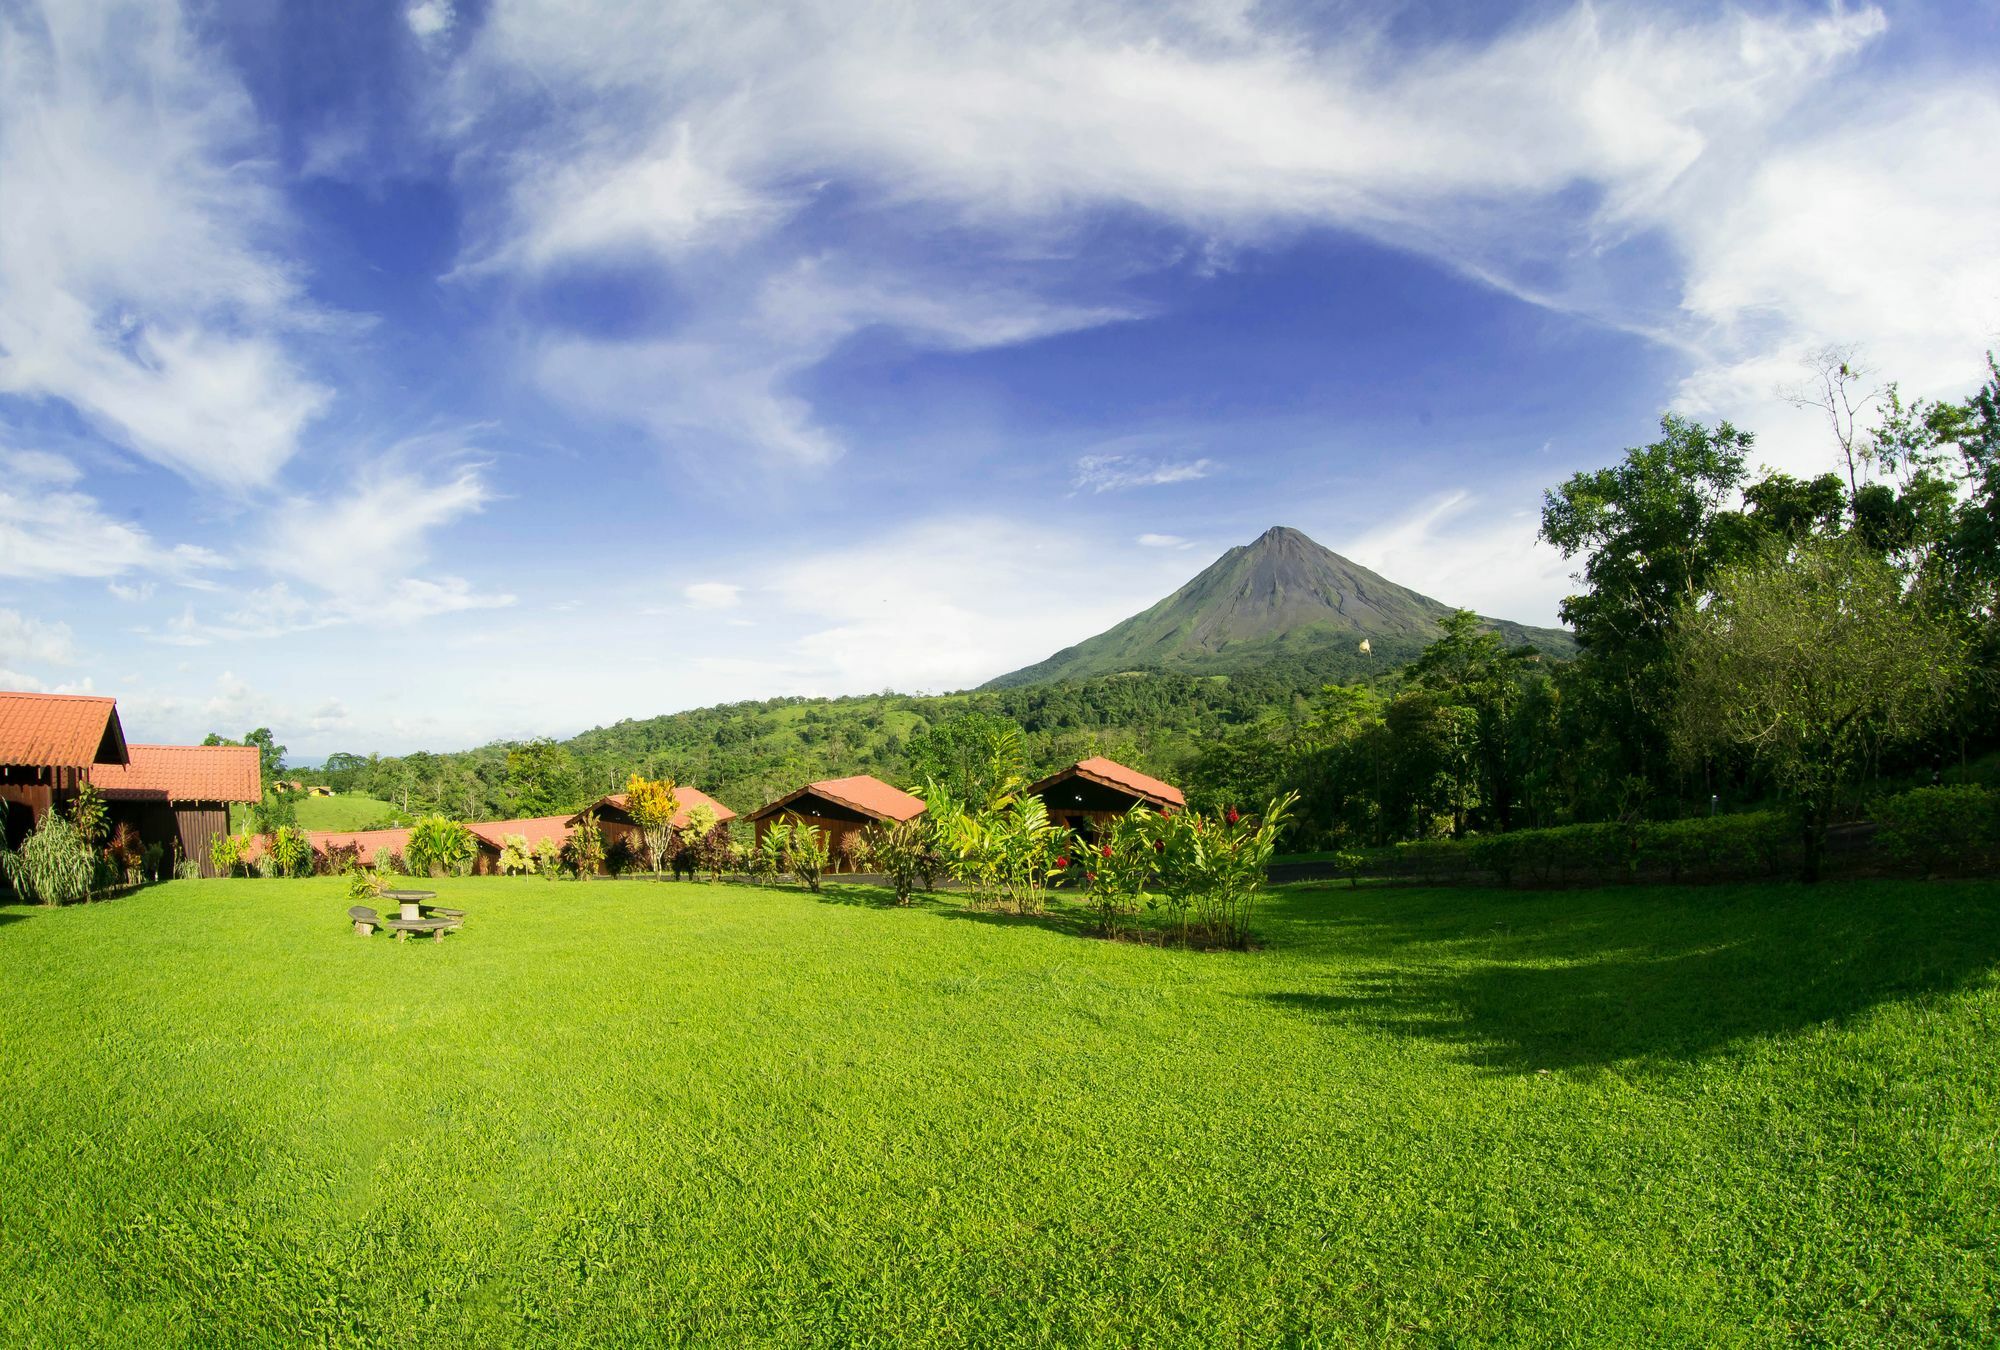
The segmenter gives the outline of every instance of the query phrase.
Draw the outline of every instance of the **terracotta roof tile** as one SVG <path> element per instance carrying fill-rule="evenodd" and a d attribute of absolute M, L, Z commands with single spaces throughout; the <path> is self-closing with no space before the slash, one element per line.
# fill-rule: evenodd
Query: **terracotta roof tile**
<path fill-rule="evenodd" d="M 812 793 L 880 820 L 906 821 L 923 813 L 926 808 L 923 800 L 869 775 L 859 775 L 838 779 L 816 781 L 759 809 L 751 818 L 760 819 L 779 812 L 798 797 Z"/>
<path fill-rule="evenodd" d="M 468 827 L 481 842 L 497 851 L 501 848 L 507 835 L 522 835 L 531 850 L 545 839 L 552 839 L 560 845 L 567 842 L 571 834 L 570 817 L 550 816 L 490 822 L 468 823 Z"/>
<path fill-rule="evenodd" d="M 255 802 L 261 799 L 260 756 L 256 746 L 172 746 L 130 745 L 128 765 L 94 765 L 89 778 L 108 800 L 213 801 Z"/>
<path fill-rule="evenodd" d="M 37 767 L 83 769 L 95 764 L 123 764 L 126 760 L 126 747 L 114 700 L 108 697 L 76 696 L 0 691 L 0 764 Z"/>
<path fill-rule="evenodd" d="M 1178 788 L 1104 757 L 1090 757 L 1033 784 L 1027 791 L 1038 795 L 1062 779 L 1073 775 L 1141 797 L 1159 806 L 1185 807 L 1185 797 Z"/>
<path fill-rule="evenodd" d="M 314 851 L 323 854 L 335 847 L 353 845 L 359 848 L 358 861 L 364 866 L 374 866 L 383 852 L 406 853 L 410 834 L 409 829 L 383 829 L 357 832 L 310 832 Z"/>
<path fill-rule="evenodd" d="M 686 785 L 677 785 L 674 790 L 678 808 L 670 823 L 674 829 L 687 826 L 690 811 L 697 805 L 706 804 L 715 811 L 718 823 L 726 823 L 738 818 L 735 812 L 707 794 Z M 589 808 L 602 812 L 607 806 L 623 812 L 627 801 L 627 793 L 614 793 L 602 797 Z M 568 823 L 575 824 L 583 812 L 568 817 Z"/>

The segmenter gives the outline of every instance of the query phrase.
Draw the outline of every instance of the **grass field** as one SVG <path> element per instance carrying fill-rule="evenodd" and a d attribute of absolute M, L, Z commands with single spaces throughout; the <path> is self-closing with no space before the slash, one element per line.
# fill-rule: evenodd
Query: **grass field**
<path fill-rule="evenodd" d="M 308 831 L 354 831 L 410 823 L 392 803 L 360 794 L 325 797 L 301 796 L 296 803 L 298 825 Z M 249 828 L 250 807 L 245 804 L 231 807 L 231 828 L 240 830 Z"/>
<path fill-rule="evenodd" d="M 0 909 L 0 1152 L 0 1339 L 19 1344 L 939 1344 L 1992 1343 L 2000 1336 L 2000 887 L 1893 883 L 1560 893 L 1289 888 L 1270 897 L 1260 953 L 1203 954 L 1097 941 L 1070 925 L 969 914 L 945 900 L 897 911 L 868 891 L 489 880 L 438 882 L 472 917 L 446 944 L 353 937 L 338 881 L 176 882 L 72 910 Z"/>

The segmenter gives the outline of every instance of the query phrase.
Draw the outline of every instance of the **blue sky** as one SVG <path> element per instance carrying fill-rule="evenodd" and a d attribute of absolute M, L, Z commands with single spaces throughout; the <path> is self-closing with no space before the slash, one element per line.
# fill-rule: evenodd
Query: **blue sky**
<path fill-rule="evenodd" d="M 1282 522 L 1441 600 L 1550 623 L 1570 569 L 1533 541 L 1542 489 L 1647 438 L 1666 407 L 1753 427 L 1767 463 L 1817 471 L 1830 450 L 1815 422 L 1782 399 L 1811 349 L 1844 343 L 1908 393 L 1964 393 L 2000 334 L 2000 13 L 1991 6 L 1282 4 L 628 5 L 403 0 L 330 6 L 0 1 L 0 686 L 116 693 L 135 740 L 272 725 L 297 754 L 466 746 L 743 697 L 962 687 L 1046 655 L 1159 598 L 1223 550 Z"/>

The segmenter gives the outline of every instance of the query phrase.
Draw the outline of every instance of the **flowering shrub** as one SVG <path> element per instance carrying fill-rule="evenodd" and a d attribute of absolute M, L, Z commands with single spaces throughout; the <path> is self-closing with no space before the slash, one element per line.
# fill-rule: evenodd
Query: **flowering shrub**
<path fill-rule="evenodd" d="M 1141 818 L 1154 849 L 1155 872 L 1163 903 L 1184 941 L 1196 937 L 1234 947 L 1247 945 L 1255 902 L 1266 881 L 1268 867 L 1279 833 L 1298 797 L 1293 792 L 1272 800 L 1261 818 L 1248 817 L 1231 808 L 1218 819 L 1190 811 Z"/>
<path fill-rule="evenodd" d="M 1060 872 L 1081 872 L 1090 903 L 1097 916 L 1099 931 L 1106 937 L 1116 936 L 1126 921 L 1140 913 L 1146 890 L 1153 884 L 1161 841 L 1155 837 L 1154 824 L 1158 819 L 1141 804 L 1112 822 L 1094 843 L 1078 850 L 1082 858 L 1059 856 L 1055 865 Z"/>

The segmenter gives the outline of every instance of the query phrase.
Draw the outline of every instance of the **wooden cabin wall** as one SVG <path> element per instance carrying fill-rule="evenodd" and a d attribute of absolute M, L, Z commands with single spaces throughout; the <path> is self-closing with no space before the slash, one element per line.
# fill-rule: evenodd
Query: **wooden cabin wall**
<path fill-rule="evenodd" d="M 222 875 L 213 865 L 211 850 L 215 837 L 229 834 L 228 808 L 225 802 L 189 802 L 176 804 L 174 810 L 180 858 L 194 860 L 202 877 L 216 877 Z"/>

